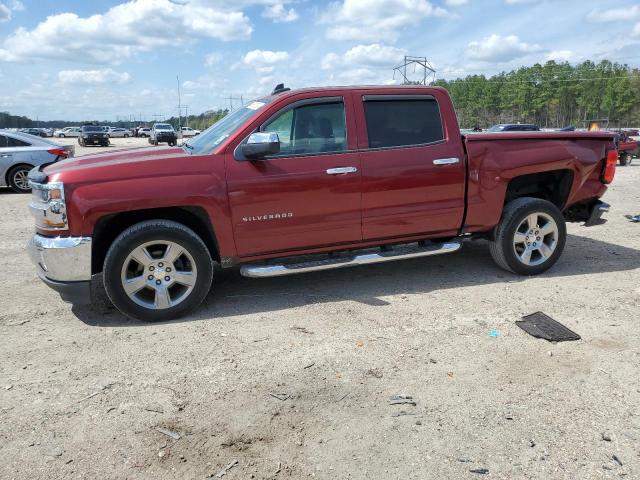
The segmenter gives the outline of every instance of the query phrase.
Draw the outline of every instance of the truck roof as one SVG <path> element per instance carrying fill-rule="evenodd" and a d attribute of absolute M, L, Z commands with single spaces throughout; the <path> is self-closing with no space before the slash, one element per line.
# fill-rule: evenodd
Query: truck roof
<path fill-rule="evenodd" d="M 283 98 L 303 93 L 331 92 L 340 91 L 367 90 L 387 93 L 391 93 L 395 91 L 410 90 L 417 90 L 421 89 L 433 91 L 434 90 L 446 91 L 443 87 L 435 86 L 413 85 L 349 85 L 347 86 L 334 86 L 312 87 L 308 87 L 286 90 L 270 94 L 259 99 L 260 100 L 271 100 L 277 98 Z"/>

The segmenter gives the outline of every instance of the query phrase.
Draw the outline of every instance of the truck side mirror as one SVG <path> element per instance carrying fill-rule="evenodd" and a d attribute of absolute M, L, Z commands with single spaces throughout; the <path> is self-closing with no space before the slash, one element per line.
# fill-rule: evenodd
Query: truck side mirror
<path fill-rule="evenodd" d="M 265 156 L 278 154 L 280 151 L 280 141 L 277 133 L 257 132 L 250 135 L 246 143 L 242 145 L 242 153 L 247 159 L 256 160 L 264 158 Z"/>

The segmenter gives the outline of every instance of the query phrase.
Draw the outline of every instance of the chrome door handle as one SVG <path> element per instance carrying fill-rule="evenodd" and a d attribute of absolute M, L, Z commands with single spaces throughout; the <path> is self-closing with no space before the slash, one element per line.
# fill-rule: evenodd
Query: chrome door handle
<path fill-rule="evenodd" d="M 336 168 L 331 168 L 326 170 L 327 175 L 336 175 L 343 174 L 354 173 L 358 172 L 356 167 L 338 167 Z"/>
<path fill-rule="evenodd" d="M 1 156 L 0 154 L 0 158 L 8 158 L 12 156 L 11 154 L 2 154 Z"/>
<path fill-rule="evenodd" d="M 445 165 L 456 164 L 460 162 L 460 158 L 451 157 L 453 158 L 445 158 L 437 159 L 433 160 L 433 164 L 436 165 Z"/>

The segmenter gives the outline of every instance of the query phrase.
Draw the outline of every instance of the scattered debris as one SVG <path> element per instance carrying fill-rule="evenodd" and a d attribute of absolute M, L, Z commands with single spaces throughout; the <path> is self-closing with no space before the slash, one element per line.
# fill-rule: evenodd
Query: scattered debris
<path fill-rule="evenodd" d="M 110 413 L 112 411 L 116 409 L 116 407 L 109 407 L 106 411 L 106 413 Z"/>
<path fill-rule="evenodd" d="M 471 463 L 471 459 L 465 458 L 457 458 L 457 462 L 458 461 L 462 463 Z"/>
<path fill-rule="evenodd" d="M 278 462 L 276 470 L 274 473 L 274 475 L 280 473 L 281 469 L 281 462 Z"/>
<path fill-rule="evenodd" d="M 238 464 L 238 460 L 234 460 L 226 466 L 215 475 L 215 478 L 221 478 L 232 468 Z"/>
<path fill-rule="evenodd" d="M 623 466 L 623 464 L 621 460 L 614 454 L 612 456 L 613 461 L 619 465 L 619 466 Z"/>
<path fill-rule="evenodd" d="M 634 215 L 636 216 L 630 215 L 624 215 L 624 217 L 628 219 L 632 222 L 636 223 L 640 223 L 640 215 Z"/>
<path fill-rule="evenodd" d="M 453 372 L 447 372 L 447 376 L 451 378 L 453 378 L 454 374 Z"/>
<path fill-rule="evenodd" d="M 53 457 L 59 457 L 63 455 L 64 451 L 65 450 L 60 447 L 53 447 L 45 452 L 45 455 Z"/>
<path fill-rule="evenodd" d="M 366 373 L 366 375 L 374 377 L 379 379 L 382 378 L 383 378 L 383 371 L 377 368 L 371 368 L 373 369 L 369 369 Z"/>
<path fill-rule="evenodd" d="M 80 403 L 84 401 L 94 397 L 103 392 L 107 389 L 109 388 L 114 384 L 109 384 L 105 385 L 97 391 L 93 393 L 82 398 L 76 402 L 74 403 Z"/>
<path fill-rule="evenodd" d="M 500 334 L 499 330 L 493 329 L 489 331 L 488 336 L 493 338 L 497 338 Z"/>
<path fill-rule="evenodd" d="M 431 359 L 430 357 L 429 362 L 433 364 L 437 364 L 437 360 L 436 360 L 432 358 Z"/>
<path fill-rule="evenodd" d="M 516 321 L 516 325 L 526 332 L 535 337 L 544 339 L 555 342 L 580 340 L 581 336 L 574 332 L 542 312 L 536 312 L 521 318 L 524 320 Z"/>
<path fill-rule="evenodd" d="M 23 321 L 9 324 L 6 326 L 20 326 L 25 324 L 31 321 L 32 320 L 28 319 L 27 320 L 23 320 Z"/>
<path fill-rule="evenodd" d="M 182 436 L 178 433 L 161 427 L 156 427 L 156 430 L 161 433 L 170 437 L 175 440 L 179 440 Z"/>
<path fill-rule="evenodd" d="M 270 393 L 269 395 L 279 400 L 284 401 L 291 397 L 289 396 L 291 395 L 284 393 Z"/>
<path fill-rule="evenodd" d="M 11 390 L 13 387 L 14 386 L 10 384 L 5 386 L 5 390 Z"/>
<path fill-rule="evenodd" d="M 479 468 L 477 469 L 471 469 L 469 470 L 471 473 L 480 474 L 484 475 L 489 473 L 489 470 L 485 468 Z"/>
<path fill-rule="evenodd" d="M 293 330 L 299 331 L 299 332 L 307 334 L 313 334 L 315 333 L 309 330 L 306 327 L 296 326 L 295 325 L 290 327 Z"/>
<path fill-rule="evenodd" d="M 271 337 L 263 337 L 265 338 L 254 339 L 253 342 L 254 343 L 265 341 L 269 339 Z"/>
<path fill-rule="evenodd" d="M 162 407 L 152 406 L 143 407 L 143 409 L 146 411 L 157 413 L 164 413 L 164 411 L 160 408 Z"/>
<path fill-rule="evenodd" d="M 409 416 L 413 416 L 418 415 L 415 413 L 403 411 L 399 411 L 392 414 L 391 417 Z"/>
<path fill-rule="evenodd" d="M 356 342 L 356 346 L 359 347 L 359 348 L 364 346 L 364 342 L 361 340 L 359 340 Z"/>
<path fill-rule="evenodd" d="M 533 448 L 533 447 L 537 446 L 536 445 L 535 441 L 531 439 L 530 441 L 529 439 L 529 446 Z"/>
<path fill-rule="evenodd" d="M 303 369 L 307 369 L 313 367 L 315 364 L 315 362 L 311 362 L 311 363 L 303 367 Z"/>
<path fill-rule="evenodd" d="M 343 396 L 336 400 L 336 402 L 339 402 L 345 399 L 349 394 L 350 393 L 347 393 L 343 395 Z"/>
<path fill-rule="evenodd" d="M 417 420 L 415 423 L 415 425 L 419 426 L 423 424 L 422 423 L 420 420 Z"/>
<path fill-rule="evenodd" d="M 412 396 L 399 394 L 400 395 L 394 395 L 389 398 L 389 405 L 408 404 L 414 406 L 416 406 L 416 402 L 414 401 Z"/>
<path fill-rule="evenodd" d="M 612 441 L 610 435 L 609 435 L 606 433 L 602 433 L 601 436 L 602 440 L 609 442 L 611 442 Z"/>

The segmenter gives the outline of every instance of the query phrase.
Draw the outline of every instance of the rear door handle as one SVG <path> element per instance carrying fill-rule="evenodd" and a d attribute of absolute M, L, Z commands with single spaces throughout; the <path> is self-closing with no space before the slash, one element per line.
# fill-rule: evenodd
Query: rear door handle
<path fill-rule="evenodd" d="M 327 169 L 326 172 L 329 175 L 339 175 L 341 174 L 356 173 L 358 168 L 350 166 L 352 167 L 340 167 Z"/>
<path fill-rule="evenodd" d="M 445 158 L 437 159 L 433 160 L 433 164 L 436 165 L 445 165 L 456 164 L 460 162 L 460 158 L 451 157 L 453 158 Z"/>

